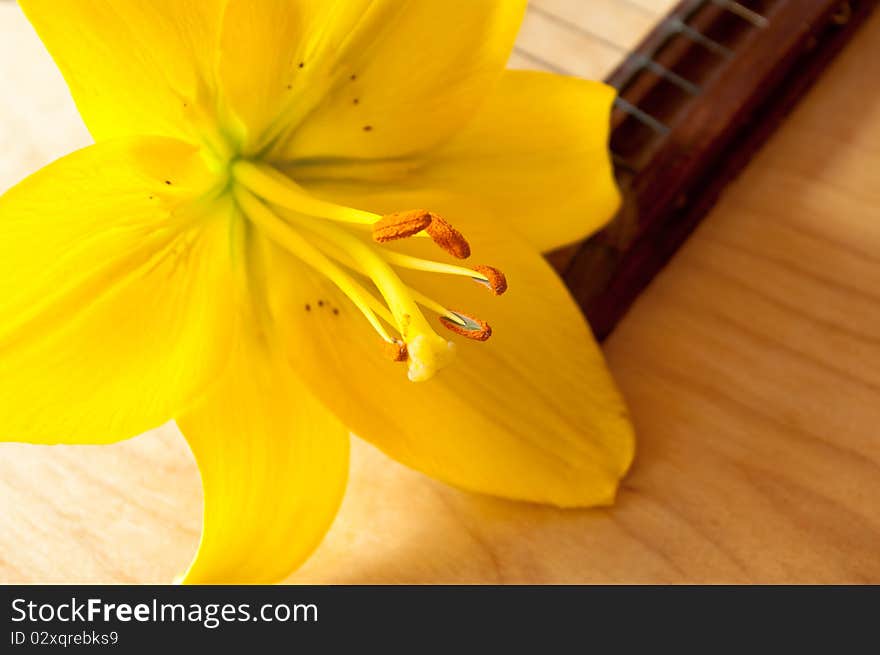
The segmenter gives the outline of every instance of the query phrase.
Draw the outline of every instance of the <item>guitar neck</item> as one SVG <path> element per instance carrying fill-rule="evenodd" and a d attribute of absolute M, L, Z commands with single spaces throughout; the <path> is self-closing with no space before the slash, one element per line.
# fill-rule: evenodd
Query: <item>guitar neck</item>
<path fill-rule="evenodd" d="M 549 259 L 564 278 L 600 339 L 608 335 L 641 291 L 671 257 L 714 204 L 725 187 L 747 163 L 877 5 L 879 0 L 756 0 L 737 2 L 726 0 L 683 0 L 672 10 L 607 78 L 621 92 L 613 118 L 612 149 L 625 202 L 620 213 L 608 227 L 583 243 L 551 253 Z"/>

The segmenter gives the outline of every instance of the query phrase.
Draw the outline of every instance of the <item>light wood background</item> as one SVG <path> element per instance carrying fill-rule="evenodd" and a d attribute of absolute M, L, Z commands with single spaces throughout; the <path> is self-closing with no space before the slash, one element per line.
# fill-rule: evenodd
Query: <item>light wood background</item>
<path fill-rule="evenodd" d="M 631 405 L 640 438 L 639 458 L 613 510 L 561 511 L 494 500 L 459 492 L 401 467 L 359 441 L 355 445 L 351 483 L 339 517 L 323 545 L 291 582 L 369 583 L 432 582 L 630 582 L 649 583 L 708 582 L 880 582 L 880 33 L 878 14 L 833 67 L 829 74 L 725 197 L 713 214 L 645 293 L 605 347 L 610 363 Z M 201 500 L 197 471 L 176 428 L 170 426 L 114 447 L 89 448 L 0 445 L 0 582 L 169 582 L 188 563 L 198 540 Z M 54 69 L 13 4 L 0 4 L 0 188 L 87 140 Z M 671 2 L 637 0 L 541 0 L 530 13 L 512 65 L 534 67 L 546 63 L 581 75 L 602 76 Z M 554 15 L 601 34 L 601 39 L 563 25 Z"/>

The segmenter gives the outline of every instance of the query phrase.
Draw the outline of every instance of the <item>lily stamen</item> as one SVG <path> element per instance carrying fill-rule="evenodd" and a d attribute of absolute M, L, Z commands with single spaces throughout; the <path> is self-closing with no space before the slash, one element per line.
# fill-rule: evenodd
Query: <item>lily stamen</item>
<path fill-rule="evenodd" d="M 480 274 L 480 277 L 473 277 L 472 279 L 477 282 L 485 285 L 494 295 L 499 296 L 504 294 L 508 290 L 508 285 L 506 277 L 502 271 L 494 267 L 483 265 L 478 265 L 473 267 L 475 271 Z"/>
<path fill-rule="evenodd" d="M 455 333 L 470 339 L 483 342 L 490 338 L 492 334 L 492 329 L 488 323 L 480 319 L 474 318 L 458 312 L 450 312 L 450 316 L 441 316 L 440 321 L 446 328 Z"/>
<path fill-rule="evenodd" d="M 412 237 L 422 232 L 429 227 L 433 220 L 431 213 L 425 210 L 410 210 L 412 211 L 399 212 L 384 216 L 372 226 L 373 240 L 380 244 Z"/>
<path fill-rule="evenodd" d="M 371 226 L 383 218 L 377 214 L 343 206 L 321 200 L 311 195 L 303 188 L 271 166 L 240 159 L 233 164 L 232 169 L 234 179 L 254 194 L 278 206 L 310 216 L 346 223 Z"/>
<path fill-rule="evenodd" d="M 432 219 L 431 224 L 427 227 L 426 232 L 435 243 L 445 251 L 454 257 L 460 259 L 467 259 L 471 253 L 470 245 L 463 235 L 448 222 L 444 219 L 436 214 L 432 214 Z"/>
<path fill-rule="evenodd" d="M 409 358 L 409 378 L 413 381 L 427 380 L 451 360 L 453 345 L 435 332 L 422 314 L 408 287 L 400 279 L 388 263 L 370 245 L 351 233 L 328 222 L 311 219 L 290 211 L 286 215 L 287 221 L 317 235 L 334 246 L 357 264 L 358 269 L 371 279 L 384 298 L 395 320 L 395 324 L 408 348 Z"/>
<path fill-rule="evenodd" d="M 441 316 L 445 316 L 453 320 L 453 313 L 441 304 L 433 299 L 414 289 L 410 289 L 410 292 L 417 303 L 423 307 L 432 311 Z"/>
<path fill-rule="evenodd" d="M 469 269 L 379 250 L 331 221 L 371 226 L 374 240 L 380 243 L 415 236 L 428 236 L 449 254 L 462 259 L 470 256 L 470 246 L 462 234 L 440 216 L 426 210 L 400 212 L 381 217 L 371 213 L 325 202 L 312 196 L 305 190 L 271 166 L 240 160 L 231 165 L 236 197 L 245 214 L 283 247 L 326 275 L 352 300 L 381 336 L 395 361 L 409 361 L 409 378 L 414 381 L 427 380 L 451 359 L 453 344 L 439 336 L 421 313 L 420 305 L 436 311 L 447 328 L 467 338 L 484 341 L 491 335 L 491 330 L 485 322 L 448 310 L 437 303 L 416 293 L 401 281 L 391 265 L 469 277 L 500 296 L 508 286 L 503 273 L 492 267 L 480 266 Z M 343 271 L 336 262 L 353 269 L 369 278 L 384 298 L 387 308 Z M 392 339 L 378 320 L 380 316 L 400 333 L 402 340 Z M 406 348 L 406 358 L 400 350 L 401 342 Z M 310 235 L 308 239 L 302 236 L 300 229 Z M 270 206 L 283 213 L 282 219 Z"/>
<path fill-rule="evenodd" d="M 382 244 L 392 241 L 413 237 L 427 235 L 442 249 L 451 255 L 459 259 L 465 259 L 469 257 L 471 252 L 469 243 L 461 233 L 442 217 L 427 210 L 418 209 L 390 214 L 383 217 L 373 225 L 373 237 L 376 242 Z"/>
<path fill-rule="evenodd" d="M 383 352 L 386 354 L 387 358 L 395 362 L 406 362 L 409 358 L 407 346 L 402 340 L 397 340 L 392 342 L 383 344 Z"/>
<path fill-rule="evenodd" d="M 450 321 L 457 323 L 463 328 L 467 328 L 469 324 L 468 320 L 458 313 L 451 311 L 435 300 L 411 287 L 407 286 L 407 290 L 417 304 L 429 310 Z M 360 275 L 368 277 L 363 268 L 351 257 L 333 244 L 318 237 L 321 248 L 326 250 L 328 256 Z M 387 310 L 372 294 L 368 294 L 368 300 L 372 308 L 389 324 L 394 325 L 393 320 Z M 490 285 L 490 281 L 486 279 L 480 279 L 472 276 L 474 272 L 460 267 L 452 267 L 462 270 L 458 274 L 470 277 L 481 284 Z M 432 262 L 427 262 L 442 267 L 449 265 Z M 383 256 L 390 253 L 382 252 Z M 385 310 L 385 315 L 379 312 Z"/>
<path fill-rule="evenodd" d="M 480 319 L 471 317 L 460 312 L 450 310 L 431 298 L 415 290 L 410 290 L 416 302 L 438 314 L 441 322 L 446 328 L 469 339 L 480 341 L 487 341 L 492 336 L 492 330 L 488 323 Z"/>
<path fill-rule="evenodd" d="M 498 269 L 490 266 L 480 265 L 470 268 L 433 261 L 387 250 L 382 250 L 381 254 L 389 263 L 404 268 L 426 272 L 437 273 L 466 277 L 486 287 L 495 295 L 502 295 L 507 289 L 507 283 L 505 275 Z"/>
<path fill-rule="evenodd" d="M 380 255 L 390 263 L 415 270 L 450 274 L 467 277 L 487 287 L 497 295 L 501 295 L 507 288 L 506 278 L 501 271 L 493 267 L 478 265 L 473 270 L 462 267 L 426 260 L 388 251 L 379 251 Z M 470 318 L 460 313 L 451 311 L 435 300 L 411 287 L 407 286 L 407 291 L 417 304 L 436 313 L 443 319 L 457 323 L 459 327 L 466 330 L 474 324 L 487 325 L 484 321 Z M 360 275 L 367 276 L 363 268 L 352 257 L 332 243 L 318 237 L 321 247 L 326 250 L 328 255 L 343 265 Z M 473 329 L 463 336 L 473 338 Z M 491 327 L 488 335 L 479 340 L 487 340 L 491 334 Z M 370 297 L 375 303 L 379 302 L 370 293 Z"/>
<path fill-rule="evenodd" d="M 244 214 L 253 222 L 265 230 L 275 243 L 330 279 L 356 306 L 386 343 L 395 342 L 379 321 L 377 315 L 375 299 L 337 265 L 298 233 L 290 228 L 288 224 L 276 215 L 261 201 L 248 191 L 237 186 L 234 191 L 236 200 Z M 383 318 L 393 324 L 393 317 L 389 314 Z"/>

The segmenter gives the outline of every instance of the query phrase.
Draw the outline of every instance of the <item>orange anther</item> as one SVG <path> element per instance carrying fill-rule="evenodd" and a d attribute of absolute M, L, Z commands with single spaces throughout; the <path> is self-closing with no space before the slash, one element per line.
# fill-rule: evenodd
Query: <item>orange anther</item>
<path fill-rule="evenodd" d="M 462 234 L 443 218 L 435 214 L 431 214 L 432 220 L 426 231 L 433 241 L 446 252 L 459 259 L 465 259 L 469 257 L 471 253 L 469 244 Z"/>
<path fill-rule="evenodd" d="M 488 287 L 494 295 L 499 296 L 506 292 L 508 288 L 506 277 L 503 272 L 496 268 L 490 266 L 478 265 L 473 267 L 475 271 L 486 277 L 486 281 L 475 278 L 476 281 Z"/>
<path fill-rule="evenodd" d="M 400 341 L 395 342 L 383 342 L 383 351 L 387 358 L 395 362 L 404 362 L 408 360 L 408 350 L 406 344 Z"/>
<path fill-rule="evenodd" d="M 473 318 L 456 312 L 452 312 L 457 318 L 461 319 L 461 323 L 445 316 L 440 316 L 440 321 L 446 328 L 455 333 L 470 339 L 483 342 L 489 339 L 492 334 L 492 330 L 488 323 L 480 319 Z"/>
<path fill-rule="evenodd" d="M 432 216 L 427 210 L 411 210 L 387 215 L 373 224 L 373 239 L 379 243 L 383 243 L 411 237 L 431 226 Z"/>

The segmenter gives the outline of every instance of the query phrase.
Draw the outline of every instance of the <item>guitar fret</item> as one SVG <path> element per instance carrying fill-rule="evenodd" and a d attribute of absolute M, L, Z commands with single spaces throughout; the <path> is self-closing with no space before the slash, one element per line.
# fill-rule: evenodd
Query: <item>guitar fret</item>
<path fill-rule="evenodd" d="M 615 101 L 615 107 L 632 116 L 637 120 L 653 130 L 659 135 L 664 136 L 670 132 L 670 127 L 651 115 L 619 96 Z"/>
<path fill-rule="evenodd" d="M 653 59 L 643 55 L 637 54 L 629 58 L 636 63 L 637 68 L 644 68 L 669 81 L 684 91 L 692 95 L 699 95 L 702 91 L 701 87 L 667 68 Z"/>
<path fill-rule="evenodd" d="M 665 27 L 669 30 L 671 34 L 680 34 L 686 37 L 704 47 L 708 50 L 718 55 L 728 59 L 734 57 L 735 54 L 733 50 L 698 31 L 677 17 L 673 17 L 665 20 Z"/>
<path fill-rule="evenodd" d="M 751 23 L 754 26 L 760 29 L 766 28 L 769 22 L 767 18 L 755 11 L 734 0 L 712 0 L 714 4 L 723 8 Z"/>

